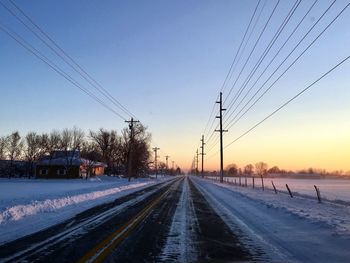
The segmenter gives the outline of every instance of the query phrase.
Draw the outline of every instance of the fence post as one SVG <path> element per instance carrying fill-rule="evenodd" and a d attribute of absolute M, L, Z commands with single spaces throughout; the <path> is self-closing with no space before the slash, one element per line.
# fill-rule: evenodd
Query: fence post
<path fill-rule="evenodd" d="M 321 203 L 321 197 L 319 188 L 315 185 L 314 184 L 314 188 L 315 188 L 318 200 L 319 203 Z"/>
<path fill-rule="evenodd" d="M 263 175 L 261 173 L 261 176 L 262 188 L 264 192 L 264 184 Z"/>
<path fill-rule="evenodd" d="M 293 197 L 293 195 L 287 183 L 286 186 L 286 187 L 291 197 L 292 199 Z"/>
<path fill-rule="evenodd" d="M 236 185 L 236 179 L 234 179 L 234 185 Z"/>
<path fill-rule="evenodd" d="M 241 176 L 239 176 L 239 186 L 241 186 Z"/>
<path fill-rule="evenodd" d="M 274 189 L 275 194 L 277 194 L 277 190 L 272 180 L 271 182 Z"/>
<path fill-rule="evenodd" d="M 255 179 L 253 175 L 252 180 L 253 184 L 253 188 L 255 188 Z"/>
<path fill-rule="evenodd" d="M 247 187 L 247 178 L 245 178 L 245 187 Z"/>

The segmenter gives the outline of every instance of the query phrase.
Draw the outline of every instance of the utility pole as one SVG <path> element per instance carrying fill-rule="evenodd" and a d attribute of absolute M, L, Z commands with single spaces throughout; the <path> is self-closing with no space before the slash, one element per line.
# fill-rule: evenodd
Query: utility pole
<path fill-rule="evenodd" d="M 200 147 L 202 151 L 201 150 L 201 154 L 200 154 L 202 158 L 201 165 L 201 175 L 203 179 L 204 177 L 204 154 L 205 156 L 204 149 L 204 144 L 205 146 L 204 139 L 204 135 L 202 135 L 201 143 L 202 143 L 201 147 Z"/>
<path fill-rule="evenodd" d="M 198 175 L 198 165 L 199 161 L 198 160 L 199 152 L 198 154 L 198 150 L 197 148 L 196 155 L 196 175 Z"/>
<path fill-rule="evenodd" d="M 194 156 L 192 164 L 193 169 L 194 173 L 195 176 L 196 174 L 196 156 Z"/>
<path fill-rule="evenodd" d="M 172 161 L 172 170 L 174 170 L 174 161 Z"/>
<path fill-rule="evenodd" d="M 154 164 L 155 166 L 154 165 L 156 177 L 157 180 L 157 172 L 158 174 L 157 165 L 157 156 L 158 158 L 157 151 L 161 148 L 155 147 L 153 149 L 153 150 L 155 153 L 154 159 L 155 158 Z"/>
<path fill-rule="evenodd" d="M 223 130 L 223 125 L 222 127 L 223 119 L 222 112 L 226 110 L 227 109 L 223 109 L 222 104 L 222 92 L 220 92 L 220 101 L 215 102 L 218 103 L 220 107 L 220 109 L 219 116 L 217 116 L 215 117 L 220 119 L 220 128 L 219 130 L 215 130 L 216 132 L 220 132 L 220 181 L 222 184 L 223 180 L 223 133 L 229 131 L 227 130 Z"/>
<path fill-rule="evenodd" d="M 130 181 L 132 174 L 132 169 L 133 161 L 132 163 L 133 153 L 134 133 L 134 124 L 140 122 L 138 121 L 137 121 L 132 118 L 131 119 L 130 121 L 124 121 L 129 124 L 130 134 L 129 144 L 128 155 L 128 164 L 127 171 L 128 181 Z"/>
<path fill-rule="evenodd" d="M 167 173 L 169 169 L 168 164 L 168 160 L 170 156 L 167 155 L 165 156 L 166 160 L 166 165 Z"/>

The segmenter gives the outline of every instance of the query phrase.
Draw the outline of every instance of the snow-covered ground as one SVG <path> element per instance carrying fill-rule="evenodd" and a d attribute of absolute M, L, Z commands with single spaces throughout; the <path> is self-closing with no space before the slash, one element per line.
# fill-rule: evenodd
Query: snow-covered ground
<path fill-rule="evenodd" d="M 333 201 L 342 201 L 350 203 L 350 179 L 305 179 L 283 178 L 264 178 L 264 183 L 266 188 L 273 189 L 271 181 L 273 181 L 278 191 L 287 192 L 286 185 L 287 183 L 290 188 L 292 192 L 297 194 L 306 195 L 316 198 L 316 192 L 314 186 L 315 185 L 319 188 L 322 198 Z M 237 185 L 239 182 L 239 177 L 225 177 L 225 181 L 233 182 L 236 180 Z M 256 187 L 261 187 L 261 181 L 259 177 L 255 177 L 255 183 Z M 247 177 L 247 184 L 252 187 L 252 179 Z M 243 176 L 240 183 L 245 184 L 245 178 Z M 215 179 L 219 179 L 217 176 Z"/>
<path fill-rule="evenodd" d="M 231 185 L 225 183 L 221 184 L 215 181 L 191 177 L 213 207 L 228 225 L 234 230 L 238 228 L 248 235 L 251 240 L 268 252 L 274 262 L 349 262 L 350 258 L 350 205 L 333 202 L 318 203 L 315 199 L 298 196 L 291 198 L 287 195 L 280 193 L 276 195 L 273 191 L 267 191 Z"/>
<path fill-rule="evenodd" d="M 102 176 L 88 180 L 77 179 L 75 180 L 44 180 L 12 179 L 0 179 L 0 244 L 43 229 L 63 221 L 83 211 L 92 207 L 115 199 L 133 192 L 170 179 L 169 177 L 161 177 L 157 180 L 151 179 L 137 179 L 130 182 L 126 179 L 122 179 L 115 177 Z"/>
<path fill-rule="evenodd" d="M 350 180 L 342 179 L 299 179 L 271 178 L 267 178 L 266 182 L 269 188 L 272 188 L 271 181 L 272 179 L 276 187 L 276 188 L 281 190 L 286 191 L 285 185 L 288 184 L 292 191 L 305 195 L 316 196 L 316 191 L 315 193 L 314 184 L 320 189 L 321 197 L 329 200 L 338 201 L 345 201 L 350 203 Z"/>

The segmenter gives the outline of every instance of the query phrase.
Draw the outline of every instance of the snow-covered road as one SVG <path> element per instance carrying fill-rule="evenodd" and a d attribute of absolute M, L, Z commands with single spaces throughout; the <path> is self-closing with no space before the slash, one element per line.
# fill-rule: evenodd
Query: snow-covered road
<path fill-rule="evenodd" d="M 312 200 L 299 197 L 292 199 L 282 195 L 276 196 L 273 192 L 243 188 L 192 177 L 195 184 L 215 210 L 230 227 L 234 232 L 238 228 L 244 232 L 252 242 L 263 249 L 269 256 L 271 261 L 280 262 L 349 262 L 350 258 L 350 234 L 348 230 L 348 222 L 350 218 L 350 207 L 333 204 L 319 204 Z"/>
<path fill-rule="evenodd" d="M 175 259 L 180 262 L 194 262 L 196 259 L 196 249 L 194 245 L 194 238 L 193 238 L 195 234 L 194 227 L 197 223 L 192 200 L 190 195 L 189 188 L 189 184 L 187 178 L 183 183 L 181 191 L 181 195 L 176 208 L 172 221 L 169 233 L 167 238 L 166 243 L 161 253 L 160 260 L 165 261 L 171 261 Z"/>
<path fill-rule="evenodd" d="M 20 258 L 31 260 L 39 256 L 47 261 L 54 262 L 63 262 L 57 255 L 62 255 L 74 261 L 95 253 L 94 248 L 98 248 L 121 233 L 119 241 L 106 252 L 107 261 L 130 262 L 192 262 L 216 260 L 222 262 L 350 262 L 350 206 L 333 202 L 318 203 L 315 199 L 299 196 L 292 198 L 285 194 L 276 194 L 272 191 L 265 191 L 223 183 L 191 176 L 184 176 L 165 181 L 134 181 L 129 183 L 121 181 L 110 184 L 108 189 L 81 186 L 79 194 L 68 196 L 57 196 L 60 191 L 40 200 L 23 203 L 24 211 L 19 208 L 20 204 L 5 209 L 17 209 L 21 212 L 30 211 L 17 218 L 8 217 L 0 227 L 1 239 L 6 240 L 42 229 L 45 224 L 54 225 L 45 230 L 0 246 L 0 257 L 10 260 Z M 45 204 L 52 203 L 58 206 L 47 210 Z M 129 225 L 139 219 L 133 227 Z M 36 212 L 31 215 L 32 208 Z M 65 218 L 64 222 L 56 224 Z"/>

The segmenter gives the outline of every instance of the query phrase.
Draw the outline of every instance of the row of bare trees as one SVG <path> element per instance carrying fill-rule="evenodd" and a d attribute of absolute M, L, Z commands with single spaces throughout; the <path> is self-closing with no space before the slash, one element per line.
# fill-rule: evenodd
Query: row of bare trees
<path fill-rule="evenodd" d="M 245 165 L 243 168 L 237 168 L 239 167 L 235 164 L 231 164 L 227 166 L 224 172 L 225 175 L 229 176 L 246 175 L 250 176 L 254 174 L 254 173 L 258 175 L 265 175 L 271 171 L 269 170 L 268 169 L 268 165 L 264 162 L 259 162 L 254 165 L 250 164 Z M 278 169 L 278 167 L 273 167 L 274 170 Z"/>
<path fill-rule="evenodd" d="M 35 132 L 29 132 L 23 137 L 16 131 L 7 136 L 0 136 L 0 158 L 2 165 L 0 165 L 0 176 L 6 176 L 11 177 L 18 174 L 23 175 L 33 176 L 35 163 L 44 156 L 47 156 L 54 151 L 61 151 L 65 153 L 66 161 L 68 171 L 74 159 L 74 152 L 80 151 L 83 158 L 89 160 L 91 168 L 95 161 L 106 163 L 108 167 L 105 171 L 109 174 L 124 174 L 127 167 L 130 138 L 130 129 L 124 128 L 120 134 L 115 130 L 107 130 L 102 128 L 97 131 L 90 131 L 87 135 L 80 129 L 75 127 L 71 129 L 54 130 L 49 133 L 45 133 L 39 134 Z M 134 139 L 132 144 L 133 152 L 131 163 L 133 177 L 146 174 L 148 172 L 151 154 L 150 145 L 151 135 L 141 123 L 134 126 Z M 25 161 L 25 171 L 18 171 L 18 165 L 15 163 L 19 161 Z"/>

